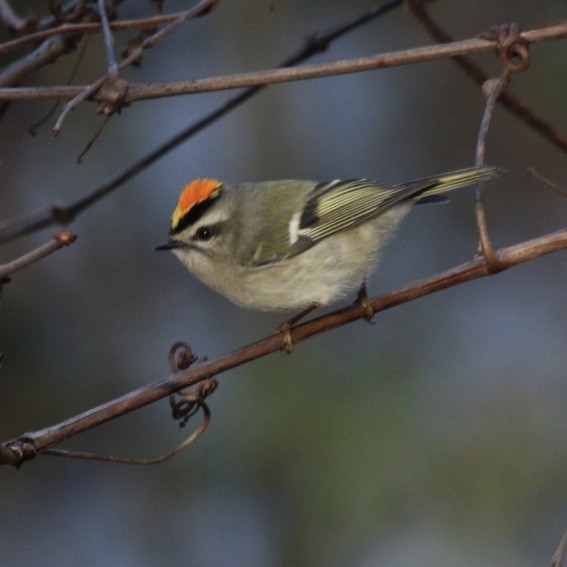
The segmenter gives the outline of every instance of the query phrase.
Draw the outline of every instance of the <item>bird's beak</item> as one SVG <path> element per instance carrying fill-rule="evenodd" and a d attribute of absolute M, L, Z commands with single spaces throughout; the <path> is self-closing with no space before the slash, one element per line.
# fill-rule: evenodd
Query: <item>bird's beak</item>
<path fill-rule="evenodd" d="M 173 242 L 174 241 L 169 241 L 168 243 L 164 244 L 154 247 L 154 251 L 172 250 L 178 247 L 177 243 Z"/>

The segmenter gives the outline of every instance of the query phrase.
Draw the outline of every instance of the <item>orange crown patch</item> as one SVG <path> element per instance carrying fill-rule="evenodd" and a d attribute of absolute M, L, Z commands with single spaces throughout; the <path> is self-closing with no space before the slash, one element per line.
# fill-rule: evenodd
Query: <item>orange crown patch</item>
<path fill-rule="evenodd" d="M 197 204 L 207 200 L 213 193 L 217 189 L 221 186 L 221 182 L 215 179 L 204 178 L 194 180 L 187 184 L 181 193 L 178 204 L 172 216 L 171 225 L 174 229 L 183 217 Z"/>

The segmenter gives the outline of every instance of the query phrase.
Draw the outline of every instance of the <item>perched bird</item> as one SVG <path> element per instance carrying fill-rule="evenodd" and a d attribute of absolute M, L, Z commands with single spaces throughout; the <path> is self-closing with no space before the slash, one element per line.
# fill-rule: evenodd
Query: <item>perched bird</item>
<path fill-rule="evenodd" d="M 409 212 L 415 203 L 443 201 L 442 193 L 494 178 L 502 172 L 499 168 L 485 166 L 470 168 L 425 178 L 394 186 L 388 186 L 365 179 L 324 182 L 297 180 L 284 180 L 228 185 L 214 179 L 198 179 L 191 182 L 183 189 L 171 220 L 168 243 L 155 250 L 171 250 L 197 278 L 235 303 L 250 308 L 269 311 L 307 308 L 312 305 L 327 305 L 361 288 L 377 265 L 380 252 L 390 239 L 400 222 Z"/>

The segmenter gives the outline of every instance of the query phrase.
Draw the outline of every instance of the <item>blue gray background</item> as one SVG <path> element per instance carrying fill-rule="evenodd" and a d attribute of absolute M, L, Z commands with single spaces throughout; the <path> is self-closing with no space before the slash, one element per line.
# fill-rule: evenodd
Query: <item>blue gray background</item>
<path fill-rule="evenodd" d="M 360 322 L 299 344 L 292 356 L 276 354 L 220 376 L 221 387 L 211 400 L 214 421 L 205 436 L 187 452 L 160 467 L 141 468 L 41 457 L 19 469 L 1 468 L 0 555 L 11 566 L 297 566 L 527 566 L 547 564 L 567 524 L 567 458 L 566 259 L 560 252 L 493 277 L 456 287 L 378 315 L 374 327 Z M 228 182 L 296 177 L 318 179 L 369 177 L 393 183 L 472 165 L 483 102 L 479 88 L 446 60 L 272 87 L 168 155 L 79 217 L 70 227 L 79 234 L 78 242 L 17 274 L 4 290 L 0 305 L 0 349 L 6 355 L 0 371 L 0 439 L 47 426 L 168 374 L 166 354 L 173 341 L 187 339 L 198 353 L 216 358 L 273 331 L 282 316 L 239 310 L 192 278 L 172 255 L 151 251 L 166 238 L 170 215 L 181 187 L 192 177 L 213 176 Z M 223 102 L 232 93 L 222 92 L 135 103 L 113 119 L 79 166 L 75 160 L 100 123 L 90 103 L 70 113 L 59 138 L 51 139 L 45 126 L 34 139 L 25 129 L 45 114 L 50 103 L 13 103 L 0 124 L 0 216 L 3 220 L 53 203 L 73 200 Z M 369 1 L 242 0 L 222 3 L 216 12 L 185 26 L 145 56 L 141 68 L 126 71 L 125 78 L 137 82 L 178 80 L 272 67 L 300 46 L 307 35 L 349 19 L 375 4 Z M 494 244 L 503 247 L 565 227 L 566 201 L 524 175 L 530 165 L 566 186 L 565 156 L 499 106 L 487 140 L 487 161 L 509 171 L 486 188 L 485 201 Z M 420 207 L 406 220 L 368 289 L 378 295 L 471 259 L 477 247 L 472 190 L 462 190 L 443 207 Z M 66 447 L 142 456 L 159 455 L 181 438 L 165 401 L 71 440 Z M 516 21 L 525 29 L 565 17 L 566 2 L 441 0 L 429 9 L 456 38 L 471 38 L 495 24 Z M 512 92 L 567 133 L 565 40 L 532 45 L 532 68 L 512 81 Z M 431 44 L 430 38 L 407 10 L 399 9 L 339 40 L 313 61 L 335 60 Z M 105 70 L 104 49 L 95 36 L 75 82 L 86 83 Z M 75 59 L 71 56 L 31 77 L 27 85 L 64 83 Z M 51 229 L 2 247 L 0 262 L 5 262 L 48 240 Z M 144 15 L 146 3 L 125 2 L 118 10 L 123 19 Z M 474 58 L 494 75 L 501 70 L 493 53 Z M 185 2 L 166 2 L 168 11 L 185 8 Z"/>

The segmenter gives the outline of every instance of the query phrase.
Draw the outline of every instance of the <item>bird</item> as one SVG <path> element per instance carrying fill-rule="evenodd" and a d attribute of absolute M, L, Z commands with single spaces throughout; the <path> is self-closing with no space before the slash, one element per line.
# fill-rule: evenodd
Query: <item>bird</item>
<path fill-rule="evenodd" d="M 358 290 L 358 300 L 366 301 L 366 281 L 379 264 L 380 254 L 414 204 L 445 201 L 443 193 L 495 178 L 503 172 L 500 168 L 480 165 L 391 186 L 367 179 L 335 180 L 328 182 L 305 180 L 283 180 L 243 183 L 232 185 L 210 178 L 194 179 L 183 188 L 171 219 L 168 241 L 154 250 L 171 250 L 192 274 L 208 286 L 240 306 L 263 311 L 308 310 L 314 306 L 331 304 Z"/>

